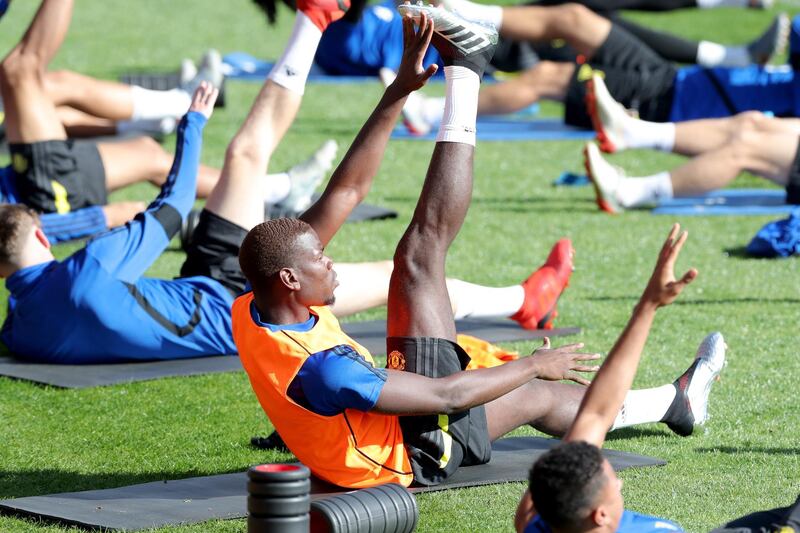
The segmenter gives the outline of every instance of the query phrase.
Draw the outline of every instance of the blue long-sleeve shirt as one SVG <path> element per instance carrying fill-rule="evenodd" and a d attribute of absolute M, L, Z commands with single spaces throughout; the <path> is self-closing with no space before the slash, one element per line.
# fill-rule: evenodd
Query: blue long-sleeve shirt
<path fill-rule="evenodd" d="M 19 270 L 7 279 L 6 285 L 11 294 L 8 315 L 0 333 L 0 338 L 18 357 L 40 361 L 75 364 L 183 358 L 236 352 L 232 338 L 230 308 L 234 298 L 225 287 L 213 279 L 201 276 L 171 280 L 143 278 L 143 274 L 164 250 L 193 205 L 205 117 L 197 112 L 189 112 L 179 126 L 175 162 L 159 196 L 147 209 L 126 225 L 106 232 L 90 241 L 84 248 L 63 261 L 51 261 Z"/>

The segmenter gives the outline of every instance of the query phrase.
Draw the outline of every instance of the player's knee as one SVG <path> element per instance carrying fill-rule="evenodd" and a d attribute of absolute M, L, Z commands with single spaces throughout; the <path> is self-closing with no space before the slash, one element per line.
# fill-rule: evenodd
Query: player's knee
<path fill-rule="evenodd" d="M 266 163 L 265 148 L 249 136 L 238 134 L 231 141 L 226 150 L 226 163 L 230 164 L 243 163 L 256 166 L 266 167 Z"/>
<path fill-rule="evenodd" d="M 393 267 L 395 275 L 407 280 L 420 280 L 428 278 L 434 270 L 434 265 L 437 260 L 438 255 L 435 249 L 426 244 L 426 239 L 422 238 L 421 236 L 407 233 L 401 240 L 396 249 L 393 259 Z"/>
<path fill-rule="evenodd" d="M 4 82 L 13 87 L 21 84 L 27 81 L 41 79 L 43 72 L 40 62 L 34 54 L 27 54 L 23 53 L 18 49 L 16 49 L 0 62 L 0 77 Z"/>
<path fill-rule="evenodd" d="M 749 112 L 744 112 L 737 115 L 734 120 L 735 127 L 734 128 L 734 136 L 745 131 L 754 131 L 760 129 L 764 122 L 769 119 L 759 111 L 747 111 Z"/>
<path fill-rule="evenodd" d="M 578 27 L 587 20 L 587 19 L 592 13 L 588 8 L 580 4 L 574 3 L 567 3 L 553 9 L 559 9 L 559 21 L 562 27 L 573 28 L 573 29 Z"/>

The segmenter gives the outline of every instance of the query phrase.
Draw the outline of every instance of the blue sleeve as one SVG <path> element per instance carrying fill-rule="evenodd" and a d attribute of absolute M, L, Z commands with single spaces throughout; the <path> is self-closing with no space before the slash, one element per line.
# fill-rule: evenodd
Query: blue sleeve
<path fill-rule="evenodd" d="M 374 408 L 387 377 L 386 371 L 374 367 L 351 347 L 347 345 L 340 345 L 325 351 L 314 354 L 307 359 L 289 390 L 289 396 L 298 403 L 318 414 L 325 416 L 333 416 L 342 412 L 346 409 L 354 409 L 362 411 L 369 411 Z"/>
<path fill-rule="evenodd" d="M 182 119 L 178 129 L 175 158 L 171 169 L 158 197 L 141 213 L 125 225 L 107 232 L 88 243 L 85 252 L 99 261 L 105 270 L 122 281 L 132 283 L 140 277 L 167 247 L 172 237 L 179 231 L 195 200 L 197 176 L 202 146 L 202 132 L 207 120 L 204 115 L 197 112 L 189 112 Z"/>
<path fill-rule="evenodd" d="M 105 214 L 100 206 L 93 206 L 62 214 L 52 213 L 39 215 L 42 228 L 48 239 L 53 243 L 57 243 L 92 236 L 103 232 L 108 229 Z"/>

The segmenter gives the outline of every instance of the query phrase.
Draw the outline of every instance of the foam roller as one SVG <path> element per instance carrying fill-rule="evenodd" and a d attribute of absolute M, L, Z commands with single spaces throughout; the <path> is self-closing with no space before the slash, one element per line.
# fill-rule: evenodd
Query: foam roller
<path fill-rule="evenodd" d="M 248 533 L 305 533 L 309 532 L 310 486 L 310 469 L 300 464 L 270 464 L 251 467 L 248 472 Z"/>
<path fill-rule="evenodd" d="M 415 497 L 399 484 L 388 484 L 364 489 L 312 502 L 311 507 L 311 533 L 410 533 L 415 529 L 418 519 L 419 513 Z"/>

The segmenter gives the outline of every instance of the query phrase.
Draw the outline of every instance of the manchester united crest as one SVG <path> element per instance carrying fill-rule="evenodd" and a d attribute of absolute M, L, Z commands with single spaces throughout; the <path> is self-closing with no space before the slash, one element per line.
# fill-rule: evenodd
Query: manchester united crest
<path fill-rule="evenodd" d="M 404 355 L 401 352 L 394 350 L 387 357 L 387 367 L 394 370 L 399 370 L 401 371 L 405 369 L 405 363 L 406 363 Z"/>

